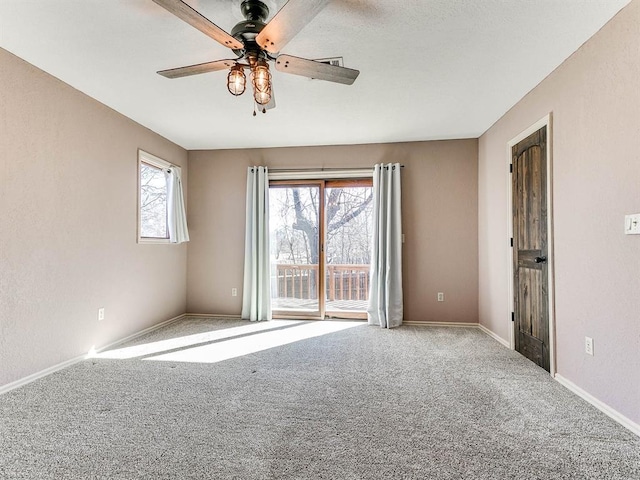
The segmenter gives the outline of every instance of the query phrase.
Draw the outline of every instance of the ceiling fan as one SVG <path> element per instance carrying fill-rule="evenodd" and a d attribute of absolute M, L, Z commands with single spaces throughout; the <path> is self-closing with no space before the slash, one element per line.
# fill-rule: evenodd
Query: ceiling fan
<path fill-rule="evenodd" d="M 220 60 L 159 71 L 157 73 L 167 78 L 176 78 L 228 69 L 227 86 L 230 93 L 236 96 L 241 95 L 246 89 L 246 80 L 245 70 L 249 71 L 255 102 L 261 107 L 263 114 L 268 109 L 275 107 L 275 101 L 269 68 L 269 62 L 274 62 L 277 71 L 349 85 L 353 84 L 359 74 L 358 70 L 279 53 L 282 48 L 308 23 L 309 23 L 330 0 L 289 0 L 269 22 L 265 23 L 269 15 L 269 8 L 261 0 L 243 0 L 240 6 L 242 14 L 246 20 L 235 25 L 229 34 L 209 20 L 182 0 L 152 0 L 157 4 L 226 47 L 230 48 L 237 58 Z"/>

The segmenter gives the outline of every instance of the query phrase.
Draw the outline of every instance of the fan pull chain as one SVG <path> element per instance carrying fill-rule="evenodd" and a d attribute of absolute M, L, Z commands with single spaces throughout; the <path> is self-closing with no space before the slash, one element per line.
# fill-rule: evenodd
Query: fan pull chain
<path fill-rule="evenodd" d="M 256 108 L 256 104 L 254 101 L 253 108 L 253 116 L 255 117 L 257 115 Z M 266 112 L 266 107 L 263 106 L 261 110 L 261 113 L 265 114 Z"/>

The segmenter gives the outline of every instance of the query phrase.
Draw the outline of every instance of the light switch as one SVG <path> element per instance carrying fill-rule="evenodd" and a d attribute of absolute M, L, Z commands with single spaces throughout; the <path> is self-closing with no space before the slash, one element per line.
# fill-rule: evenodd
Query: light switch
<path fill-rule="evenodd" d="M 625 215 L 625 234 L 630 235 L 636 234 L 640 234 L 640 214 L 634 214 L 630 215 Z"/>

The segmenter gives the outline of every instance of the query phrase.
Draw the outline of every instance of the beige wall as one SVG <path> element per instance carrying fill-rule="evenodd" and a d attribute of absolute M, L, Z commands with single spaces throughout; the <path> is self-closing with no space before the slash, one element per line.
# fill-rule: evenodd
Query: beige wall
<path fill-rule="evenodd" d="M 92 345 L 100 346 L 184 312 L 186 304 L 186 246 L 138 245 L 136 239 L 137 148 L 141 148 L 186 168 L 187 154 L 184 150 L 12 55 L 0 49 L 0 386 L 87 352 Z M 107 319 L 98 323 L 96 310 L 105 306 Z"/>
<path fill-rule="evenodd" d="M 188 312 L 195 313 L 240 314 L 243 267 L 246 170 L 250 165 L 265 165 L 271 168 L 318 167 L 368 167 L 381 162 L 400 162 L 406 166 L 403 172 L 403 228 L 406 238 L 404 246 L 404 287 L 405 321 L 477 322 L 477 140 L 445 141 L 371 145 L 215 151 L 195 151 L 189 153 L 189 172 L 190 178 L 188 218 L 191 238 L 188 263 Z M 438 291 L 445 292 L 446 301 L 440 304 L 436 301 Z M 239 288 L 239 297 L 231 297 L 232 287 Z"/>
<path fill-rule="evenodd" d="M 481 323 L 505 339 L 509 339 L 508 281 L 508 252 L 504 246 L 508 237 L 506 145 L 508 141 L 549 112 L 553 114 L 552 142 L 553 158 L 553 209 L 555 232 L 557 367 L 558 373 L 637 423 L 640 423 L 640 236 L 627 236 L 623 234 L 624 214 L 640 212 L 640 51 L 640 0 L 635 0 L 483 135 L 479 142 L 479 311 Z M 584 336 L 594 338 L 594 357 L 584 354 Z"/>

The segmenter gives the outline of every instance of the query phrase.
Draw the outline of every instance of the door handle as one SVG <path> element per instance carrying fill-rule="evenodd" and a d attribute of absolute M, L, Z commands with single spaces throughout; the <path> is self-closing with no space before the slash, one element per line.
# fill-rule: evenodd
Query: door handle
<path fill-rule="evenodd" d="M 547 261 L 547 257 L 543 256 L 538 256 L 533 259 L 534 263 L 546 263 Z"/>

